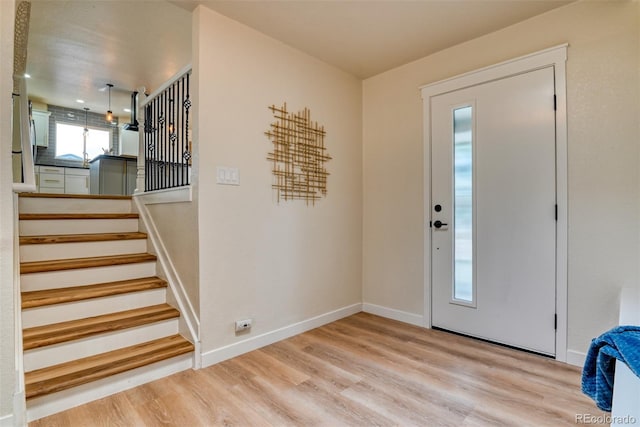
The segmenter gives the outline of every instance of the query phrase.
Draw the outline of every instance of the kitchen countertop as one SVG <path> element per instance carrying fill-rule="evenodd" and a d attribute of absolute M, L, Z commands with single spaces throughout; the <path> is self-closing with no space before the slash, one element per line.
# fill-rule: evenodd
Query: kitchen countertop
<path fill-rule="evenodd" d="M 89 167 L 84 167 L 80 165 L 78 166 L 52 164 L 40 163 L 38 163 L 34 165 L 37 166 L 53 167 L 68 168 L 85 169 L 89 169 Z"/>
<path fill-rule="evenodd" d="M 137 156 L 125 155 L 100 154 L 88 162 L 91 163 L 103 159 L 126 160 L 137 160 Z"/>

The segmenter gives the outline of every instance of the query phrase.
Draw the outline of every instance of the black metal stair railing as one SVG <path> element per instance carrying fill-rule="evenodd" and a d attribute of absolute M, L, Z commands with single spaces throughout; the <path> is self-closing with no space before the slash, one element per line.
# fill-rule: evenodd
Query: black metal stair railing
<path fill-rule="evenodd" d="M 192 152 L 190 113 L 192 105 L 189 92 L 191 69 L 176 79 L 163 90 L 150 100 L 145 100 L 144 107 L 144 120 L 145 192 L 189 185 L 190 179 Z"/>

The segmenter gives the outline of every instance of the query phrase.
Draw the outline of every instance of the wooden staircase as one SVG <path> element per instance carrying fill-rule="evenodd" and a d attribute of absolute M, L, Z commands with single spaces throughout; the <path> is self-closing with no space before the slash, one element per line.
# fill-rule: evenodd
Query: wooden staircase
<path fill-rule="evenodd" d="M 131 197 L 33 194 L 21 194 L 19 201 L 20 259 L 24 363 L 28 418 L 32 420 L 192 366 L 193 344 L 179 334 L 180 312 L 166 302 L 167 283 L 156 275 L 156 256 L 147 252 L 146 235 L 138 231 L 138 215 L 131 210 Z"/>

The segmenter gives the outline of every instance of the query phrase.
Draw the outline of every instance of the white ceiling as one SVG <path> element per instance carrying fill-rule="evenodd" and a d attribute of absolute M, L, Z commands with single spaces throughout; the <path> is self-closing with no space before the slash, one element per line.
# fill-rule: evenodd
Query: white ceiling
<path fill-rule="evenodd" d="M 367 78 L 460 43 L 489 33 L 566 4 L 571 1 L 549 0 L 352 0 L 347 1 L 315 0 L 279 1 L 249 0 L 175 0 L 175 4 L 189 5 L 202 4 L 218 12 L 338 67 L 360 78 Z"/>
<path fill-rule="evenodd" d="M 117 117 L 130 116 L 122 109 L 130 107 L 130 93 L 143 85 L 150 93 L 191 61 L 191 13 L 165 1 L 31 0 L 32 4 L 27 53 L 28 90 L 31 97 L 49 104 L 81 109 L 87 107 L 96 112 L 105 113 L 108 108 L 108 92 L 104 90 L 108 82 L 114 84 L 112 91 L 112 110 Z M 76 99 L 85 100 L 85 104 L 76 103 Z"/>
<path fill-rule="evenodd" d="M 27 66 L 27 72 L 32 74 L 28 89 L 32 95 L 48 103 L 76 108 L 87 106 L 94 111 L 105 112 L 107 108 L 107 93 L 98 91 L 110 82 L 116 86 L 112 94 L 112 109 L 116 115 L 125 115 L 121 110 L 130 104 L 129 92 L 143 85 L 150 92 L 191 61 L 191 12 L 199 3 L 361 78 L 366 78 L 446 48 L 497 30 L 569 3 L 573 0 L 341 0 L 294 0 L 286 1 L 264 0 L 175 0 L 170 2 L 162 0 L 32 0 Z M 77 104 L 75 99 L 85 99 L 86 105 Z"/>

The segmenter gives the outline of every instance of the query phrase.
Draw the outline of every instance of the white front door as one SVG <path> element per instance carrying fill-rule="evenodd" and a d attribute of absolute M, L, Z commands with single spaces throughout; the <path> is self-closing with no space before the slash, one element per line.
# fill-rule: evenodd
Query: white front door
<path fill-rule="evenodd" d="M 431 190 L 432 326 L 546 354 L 555 355 L 556 273 L 556 180 L 554 88 L 554 68 L 549 66 L 543 68 L 431 97 Z"/>

